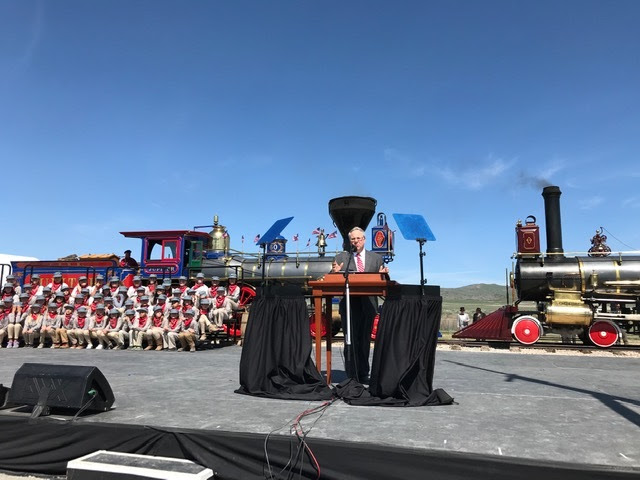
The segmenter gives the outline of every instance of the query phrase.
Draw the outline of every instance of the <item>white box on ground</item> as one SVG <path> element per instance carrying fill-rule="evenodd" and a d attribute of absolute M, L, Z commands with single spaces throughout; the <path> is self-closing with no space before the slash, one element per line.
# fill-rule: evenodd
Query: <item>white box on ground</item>
<path fill-rule="evenodd" d="M 119 479 L 127 480 L 150 479 L 183 480 L 206 480 L 214 476 L 212 470 L 188 460 L 164 457 L 124 453 L 100 450 L 71 461 L 67 465 L 67 480 L 86 480 L 99 478 L 100 480 Z"/>

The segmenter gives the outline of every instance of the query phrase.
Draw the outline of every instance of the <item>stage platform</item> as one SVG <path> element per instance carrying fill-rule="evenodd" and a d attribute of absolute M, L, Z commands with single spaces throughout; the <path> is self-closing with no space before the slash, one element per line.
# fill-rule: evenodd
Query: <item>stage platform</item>
<path fill-rule="evenodd" d="M 566 479 L 637 478 L 640 472 L 640 358 L 538 354 L 532 355 L 486 352 L 437 351 L 433 386 L 444 390 L 456 400 L 451 406 L 406 408 L 350 406 L 339 400 L 330 405 L 321 417 L 302 423 L 306 427 L 317 421 L 306 438 L 323 468 L 320 478 L 466 478 L 560 478 Z M 322 402 L 272 400 L 236 394 L 241 347 L 232 346 L 194 353 L 125 351 L 0 349 L 0 383 L 10 387 L 15 371 L 25 362 L 95 366 L 107 377 L 116 398 L 114 410 L 64 422 L 59 418 L 29 422 L 23 414 L 0 413 L 0 453 L 10 445 L 11 452 L 0 459 L 0 469 L 38 473 L 60 474 L 66 460 L 89 453 L 86 438 L 97 439 L 102 449 L 186 457 L 204 464 L 223 478 L 263 478 L 265 434 L 278 430 L 269 440 L 275 459 L 289 449 L 289 426 L 298 414 Z M 334 382 L 344 378 L 339 345 L 334 346 Z M 36 435 L 48 454 L 38 457 L 33 441 L 19 441 L 16 436 Z M 46 436 L 57 435 L 66 448 L 55 448 Z M 312 469 L 299 478 L 316 478 Z"/>

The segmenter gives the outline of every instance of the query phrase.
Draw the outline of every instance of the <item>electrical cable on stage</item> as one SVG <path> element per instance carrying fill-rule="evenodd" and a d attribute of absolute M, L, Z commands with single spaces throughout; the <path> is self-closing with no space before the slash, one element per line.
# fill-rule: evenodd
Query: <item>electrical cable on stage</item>
<path fill-rule="evenodd" d="M 87 393 L 92 396 L 85 403 L 78 411 L 75 415 L 70 421 L 71 422 L 75 421 L 79 416 L 96 398 L 97 393 L 94 389 L 90 389 Z"/>
<path fill-rule="evenodd" d="M 316 478 L 320 479 L 320 465 L 312 450 L 305 440 L 307 436 L 326 411 L 338 398 L 327 401 L 316 407 L 305 410 L 281 427 L 270 432 L 265 438 L 264 447 L 265 462 L 267 471 L 263 471 L 264 477 L 269 480 L 286 479 L 288 480 L 296 477 L 296 471 L 298 471 L 297 477 L 302 478 L 304 462 L 304 452 L 308 455 L 311 461 L 313 467 L 317 474 Z M 286 425 L 290 425 L 290 433 L 295 434 L 297 446 L 293 448 L 294 444 L 290 444 L 290 454 L 287 462 L 280 471 L 274 474 L 269 458 L 268 449 L 268 442 L 271 435 L 278 431 L 283 429 Z M 303 419 L 313 415 L 317 415 L 311 424 L 306 430 L 302 424 Z"/>

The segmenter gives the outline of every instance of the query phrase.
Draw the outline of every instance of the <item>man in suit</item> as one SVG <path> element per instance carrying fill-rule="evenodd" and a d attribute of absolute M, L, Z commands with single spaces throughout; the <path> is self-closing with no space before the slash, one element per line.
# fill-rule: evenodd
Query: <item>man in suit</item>
<path fill-rule="evenodd" d="M 351 346 L 345 346 L 345 367 L 348 378 L 353 378 L 362 383 L 368 383 L 370 366 L 369 362 L 370 338 L 374 318 L 377 312 L 377 297 L 352 296 L 350 300 L 351 312 Z M 365 241 L 365 232 L 359 227 L 354 227 L 348 234 L 352 252 L 342 252 L 335 256 L 332 269 L 333 272 L 343 272 L 347 270 L 354 273 L 369 272 L 388 273 L 388 269 L 384 264 L 382 257 L 376 253 L 364 249 Z M 346 332 L 346 302 L 344 298 L 340 301 L 340 312 L 342 321 L 343 331 Z"/>

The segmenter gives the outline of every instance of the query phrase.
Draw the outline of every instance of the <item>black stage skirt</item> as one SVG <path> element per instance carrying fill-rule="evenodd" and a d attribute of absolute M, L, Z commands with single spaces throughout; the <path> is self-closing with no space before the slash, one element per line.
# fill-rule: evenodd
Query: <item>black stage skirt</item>
<path fill-rule="evenodd" d="M 336 386 L 335 393 L 351 405 L 425 406 L 450 404 L 454 401 L 444 390 L 432 388 L 436 348 L 441 315 L 442 297 L 436 296 L 403 293 L 402 289 L 397 289 L 388 296 L 383 305 L 378 326 L 369 387 L 368 389 L 353 379 L 348 379 Z"/>
<path fill-rule="evenodd" d="M 308 313 L 305 301 L 300 289 L 296 287 L 267 287 L 260 290 L 251 305 L 240 364 L 240 387 L 235 393 L 271 398 L 299 400 L 327 400 L 332 398 L 332 392 L 316 367 L 311 357 L 312 347 Z"/>

